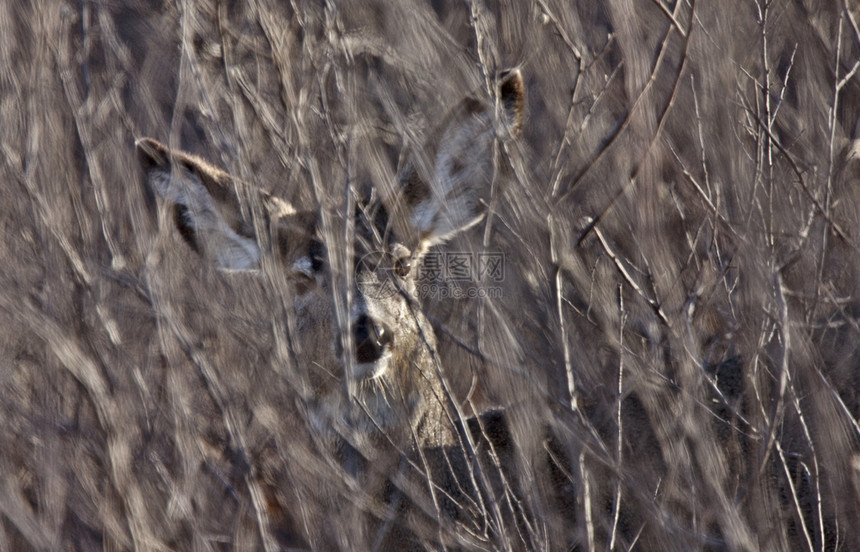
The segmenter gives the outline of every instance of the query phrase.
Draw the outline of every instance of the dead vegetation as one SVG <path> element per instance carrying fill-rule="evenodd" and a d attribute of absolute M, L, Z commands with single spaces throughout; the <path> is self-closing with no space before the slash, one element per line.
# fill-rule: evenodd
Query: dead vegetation
<path fill-rule="evenodd" d="M 523 137 L 500 147 L 491 216 L 448 248 L 455 251 L 505 253 L 501 297 L 430 298 L 425 305 L 439 340 L 441 364 L 466 415 L 504 406 L 509 429 L 498 496 L 459 505 L 469 516 L 443 516 L 427 487 L 409 488 L 416 514 L 409 521 L 428 549 L 651 550 L 860 550 L 860 394 L 860 268 L 855 124 L 860 114 L 858 8 L 851 1 L 749 0 L 716 3 L 652 0 L 493 2 L 225 2 L 190 0 L 179 2 L 0 2 L 0 321 L 0 550 L 204 550 L 297 548 L 363 550 L 382 544 L 399 507 L 366 490 L 319 442 L 308 420 L 306 374 L 294 361 L 290 291 L 279 281 L 218 272 L 204 265 L 156 217 L 134 158 L 134 139 L 148 135 L 199 154 L 244 180 L 295 203 L 345 213 L 353 190 L 370 183 L 391 183 L 406 155 L 456 100 L 476 90 L 489 94 L 496 69 L 519 65 L 528 91 Z M 345 217 L 331 219 L 327 245 L 334 259 L 347 260 Z M 414 479 L 376 473 L 405 488 Z"/>

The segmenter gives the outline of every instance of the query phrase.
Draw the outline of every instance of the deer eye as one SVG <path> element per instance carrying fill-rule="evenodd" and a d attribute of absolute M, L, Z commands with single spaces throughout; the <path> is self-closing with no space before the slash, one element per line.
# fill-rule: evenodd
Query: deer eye
<path fill-rule="evenodd" d="M 314 240 L 309 245 L 305 255 L 300 257 L 292 264 L 292 268 L 296 274 L 304 277 L 310 280 L 314 280 L 316 276 L 323 268 L 325 264 L 324 253 L 324 247 L 321 242 Z"/>
<path fill-rule="evenodd" d="M 406 247 L 399 243 L 396 243 L 391 249 L 391 254 L 394 259 L 393 267 L 396 274 L 402 278 L 407 276 L 411 270 L 412 258 L 411 253 Z"/>
<path fill-rule="evenodd" d="M 322 270 L 325 260 L 325 253 L 323 243 L 319 240 L 312 240 L 309 247 L 307 257 L 309 261 L 311 270 L 315 273 L 317 273 Z"/>
<path fill-rule="evenodd" d="M 406 277 L 410 273 L 411 269 L 411 259 L 408 257 L 402 257 L 404 258 L 397 259 L 394 264 L 395 272 L 401 277 Z"/>

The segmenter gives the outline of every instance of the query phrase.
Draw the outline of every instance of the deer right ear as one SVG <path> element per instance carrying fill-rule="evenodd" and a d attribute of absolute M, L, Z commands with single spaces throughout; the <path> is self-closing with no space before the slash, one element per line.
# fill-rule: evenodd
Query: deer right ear
<path fill-rule="evenodd" d="M 144 172 L 147 185 L 162 199 L 172 206 L 176 228 L 186 242 L 196 251 L 219 268 L 229 270 L 255 269 L 260 259 L 260 251 L 254 236 L 253 225 L 243 217 L 232 179 L 229 175 L 198 158 L 187 153 L 174 151 L 152 138 L 142 138 L 135 143 L 138 161 Z"/>
<path fill-rule="evenodd" d="M 522 76 L 518 68 L 498 73 L 496 99 L 489 101 L 467 97 L 449 113 L 426 146 L 427 153 L 425 163 L 408 162 L 398 178 L 399 189 L 390 203 L 391 212 L 401 215 L 393 217 L 394 223 L 400 225 L 396 232 L 408 241 L 418 243 L 419 256 L 429 248 L 474 225 L 484 216 L 495 172 L 494 144 L 497 139 L 510 140 L 517 135 L 522 125 L 525 91 Z"/>
<path fill-rule="evenodd" d="M 504 121 L 511 137 L 516 136 L 522 127 L 525 101 L 525 88 L 522 77 L 518 68 L 499 72 L 498 81 L 498 88 L 499 100 L 503 113 Z"/>

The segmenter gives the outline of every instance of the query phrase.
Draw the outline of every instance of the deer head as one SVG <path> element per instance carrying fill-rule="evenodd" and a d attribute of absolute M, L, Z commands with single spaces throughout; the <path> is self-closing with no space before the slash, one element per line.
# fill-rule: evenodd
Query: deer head
<path fill-rule="evenodd" d="M 217 269 L 257 271 L 266 257 L 275 261 L 288 281 L 296 318 L 294 342 L 300 369 L 307 370 L 317 414 L 322 427 L 340 423 L 362 435 L 383 431 L 417 436 L 419 445 L 446 443 L 450 438 L 446 399 L 438 376 L 434 332 L 415 297 L 415 274 L 429 248 L 445 243 L 451 236 L 477 223 L 483 216 L 495 169 L 494 142 L 515 137 L 523 121 L 524 89 L 520 71 L 501 72 L 497 80 L 497 97 L 487 101 L 468 97 L 455 106 L 399 175 L 394 192 L 363 206 L 356 215 L 352 298 L 348 314 L 348 332 L 341 331 L 333 306 L 332 282 L 325 242 L 321 234 L 318 209 L 303 209 L 250 187 L 195 156 L 169 148 L 149 137 L 137 141 L 138 158 L 150 189 L 172 208 L 176 229 L 189 247 Z"/>

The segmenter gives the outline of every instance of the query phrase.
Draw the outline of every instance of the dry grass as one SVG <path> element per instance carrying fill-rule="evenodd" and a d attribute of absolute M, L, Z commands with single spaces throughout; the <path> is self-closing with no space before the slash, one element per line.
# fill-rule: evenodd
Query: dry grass
<path fill-rule="evenodd" d="M 860 32 L 854 3 L 805 0 L 709 2 L 651 0 L 484 2 L 231 3 L 200 0 L 67 3 L 37 0 L 0 2 L 0 322 L 0 550 L 154 550 L 275 549 L 279 546 L 369 550 L 379 535 L 365 519 L 390 517 L 388 506 L 358 484 L 317 440 L 307 423 L 305 376 L 291 361 L 296 339 L 282 283 L 207 269 L 156 217 L 133 158 L 135 138 L 152 136 L 201 155 L 246 180 L 295 202 L 343 213 L 351 187 L 392 182 L 399 161 L 458 99 L 475 90 L 489 90 L 495 69 L 520 65 L 529 96 L 523 137 L 499 153 L 500 177 L 489 220 L 450 245 L 451 251 L 504 251 L 506 272 L 501 298 L 428 301 L 448 379 L 464 409 L 506 406 L 511 435 L 508 494 L 480 508 L 472 523 L 414 521 L 428 548 L 580 550 L 860 550 L 860 323 L 860 267 L 855 123 L 860 109 Z M 337 252 L 344 229 L 336 218 L 329 249 Z M 557 464 L 550 479 L 542 466 L 548 456 Z M 506 509 L 521 512 L 518 524 L 507 523 Z"/>

